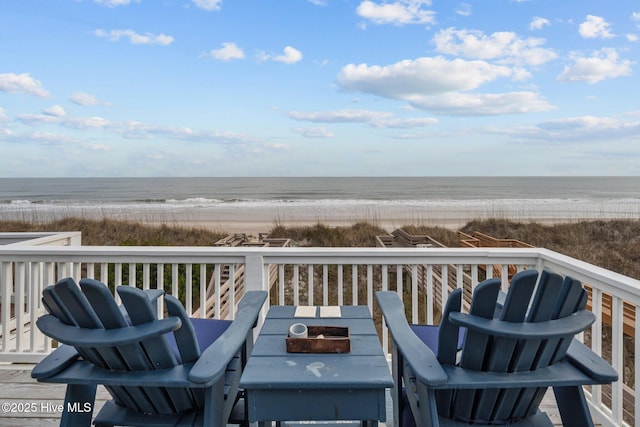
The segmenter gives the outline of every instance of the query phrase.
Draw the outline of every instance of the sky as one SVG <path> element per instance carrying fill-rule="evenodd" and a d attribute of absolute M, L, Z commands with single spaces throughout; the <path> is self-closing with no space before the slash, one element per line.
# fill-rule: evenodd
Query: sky
<path fill-rule="evenodd" d="M 387 0 L 0 0 L 0 177 L 171 176 L 523 176 L 640 175 L 640 2 L 633 0 Z"/>

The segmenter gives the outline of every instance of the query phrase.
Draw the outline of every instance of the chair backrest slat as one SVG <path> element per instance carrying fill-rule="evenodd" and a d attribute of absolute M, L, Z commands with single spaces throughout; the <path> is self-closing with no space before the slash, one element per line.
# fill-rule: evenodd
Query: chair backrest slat
<path fill-rule="evenodd" d="M 522 273 L 513 279 L 502 309 L 500 313 L 500 320 L 517 323 L 524 321 L 536 283 L 538 275 L 536 271 L 530 270 Z M 513 339 L 492 337 L 490 345 L 487 349 L 483 370 L 497 372 L 507 372 L 521 354 L 517 351 L 518 340 Z M 485 390 L 477 390 L 475 398 L 475 409 L 472 414 L 472 419 L 481 420 L 492 420 L 494 411 L 500 399 L 504 393 L 499 389 L 489 389 Z"/>
<path fill-rule="evenodd" d="M 490 343 L 490 336 L 485 334 L 473 331 L 467 331 L 462 351 L 460 365 L 475 370 L 482 370 L 487 349 Z M 490 319 L 494 316 L 497 297 L 500 289 L 500 282 L 497 278 L 483 282 L 477 286 L 474 292 L 472 301 L 469 312 L 474 315 Z M 477 392 L 474 390 L 458 390 L 453 398 L 451 408 L 443 408 L 443 413 L 450 413 L 450 418 L 459 419 L 471 419 L 475 405 L 475 396 Z M 448 318 L 442 322 L 449 322 Z"/>
<path fill-rule="evenodd" d="M 533 323 L 549 321 L 565 317 L 583 309 L 586 304 L 586 293 L 579 282 L 544 270 L 540 275 L 534 270 L 526 270 L 515 275 L 502 305 L 496 304 L 500 288 L 500 279 L 489 279 L 479 284 L 474 293 L 469 313 L 474 316 L 514 323 L 528 322 Z M 564 358 L 573 336 L 551 339 L 532 338 L 518 339 L 499 337 L 470 328 L 465 336 L 458 365 L 465 369 L 495 372 L 521 372 L 545 367 Z M 546 389 L 535 388 L 509 389 L 437 390 L 436 397 L 439 414 L 444 417 L 460 421 L 489 424 L 514 422 L 533 414 L 537 409 Z M 455 348 L 451 345 L 441 347 L 441 342 L 449 342 L 443 339 L 439 344 L 438 360 L 444 364 L 455 364 Z M 439 333 L 454 336 L 449 328 L 449 313 L 445 313 Z M 459 310 L 459 306 L 452 304 L 453 311 Z"/>
<path fill-rule="evenodd" d="M 121 309 L 106 286 L 100 282 L 89 279 L 82 279 L 80 288 L 72 279 L 64 279 L 52 286 L 47 287 L 43 294 L 43 301 L 48 311 L 65 323 L 83 328 L 98 329 L 116 329 L 156 321 L 156 309 L 143 290 L 131 287 L 119 287 L 118 290 L 126 310 Z M 106 347 L 94 348 L 86 347 L 77 349 L 82 356 L 97 366 L 115 371 L 134 371 L 170 368 L 179 364 L 164 335 L 145 339 L 139 343 Z M 107 388 L 117 404 L 145 413 L 167 414 L 188 411 L 203 405 L 202 393 L 195 394 L 191 389 L 171 387 L 116 387 L 112 386 Z M 193 329 L 185 328 L 184 334 L 192 333 Z"/>
<path fill-rule="evenodd" d="M 197 405 L 193 394 L 189 389 L 154 387 L 146 387 L 144 390 L 155 405 L 157 413 L 169 413 L 182 412 Z M 122 302 L 130 316 L 131 324 L 136 325 L 150 322 L 157 320 L 156 309 L 143 291 L 137 288 L 125 286 L 120 286 L 117 290 Z M 146 355 L 149 363 L 144 370 L 149 370 L 169 368 L 178 364 L 177 359 L 164 336 L 146 339 L 139 344 Z"/>

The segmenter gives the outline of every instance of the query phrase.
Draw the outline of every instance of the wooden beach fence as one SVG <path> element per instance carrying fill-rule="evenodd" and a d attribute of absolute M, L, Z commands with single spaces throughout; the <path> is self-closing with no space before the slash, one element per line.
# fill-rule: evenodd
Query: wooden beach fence
<path fill-rule="evenodd" d="M 207 285 L 206 296 L 204 308 L 206 318 L 214 318 L 219 314 L 219 318 L 224 319 L 230 315 L 231 307 L 233 301 L 235 311 L 244 293 L 245 275 L 245 264 L 226 264 L 216 266 Z M 268 233 L 259 233 L 257 240 L 243 233 L 235 233 L 218 240 L 214 245 L 220 247 L 286 247 L 290 245 L 290 239 L 284 238 L 270 238 Z M 269 266 L 269 288 L 277 281 L 277 266 Z M 199 317 L 202 310 L 201 306 L 193 310 L 192 316 Z M 217 304 L 219 300 L 219 313 L 217 311 Z"/>

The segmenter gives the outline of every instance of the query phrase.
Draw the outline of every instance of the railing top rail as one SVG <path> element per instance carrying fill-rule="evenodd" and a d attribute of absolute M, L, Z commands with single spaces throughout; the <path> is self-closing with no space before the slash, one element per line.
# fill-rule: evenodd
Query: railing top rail
<path fill-rule="evenodd" d="M 507 264 L 534 265 L 553 269 L 594 285 L 605 291 L 640 305 L 640 281 L 596 266 L 556 252 L 541 248 L 382 248 L 378 247 L 362 248 L 347 248 L 325 247 L 320 248 L 278 247 L 191 247 L 103 246 L 13 246 L 0 246 L 0 262 L 44 260 L 59 262 L 71 261 L 80 262 L 121 262 L 208 263 L 243 263 L 247 256 L 262 256 L 265 263 L 331 264 L 448 264 L 452 263 L 469 264 Z"/>
<path fill-rule="evenodd" d="M 501 256 L 505 257 L 522 256 L 538 257 L 539 248 L 409 248 L 383 248 L 377 247 L 355 248 L 333 247 L 230 247 L 186 246 L 85 246 L 63 247 L 45 247 L 13 246 L 11 247 L 0 247 L 0 256 L 6 256 L 26 254 L 35 256 L 39 253 L 59 253 L 73 256 L 84 255 L 132 254 L 139 255 L 175 254 L 180 255 L 187 254 L 191 255 L 206 254 L 228 254 L 232 256 L 256 255 L 269 256 L 298 256 L 302 254 L 310 256 L 325 256 L 329 255 L 350 256 L 362 255 L 366 256 L 383 257 L 387 254 L 398 256 L 416 257 L 437 255 L 444 256 L 454 255 L 467 256 Z"/>

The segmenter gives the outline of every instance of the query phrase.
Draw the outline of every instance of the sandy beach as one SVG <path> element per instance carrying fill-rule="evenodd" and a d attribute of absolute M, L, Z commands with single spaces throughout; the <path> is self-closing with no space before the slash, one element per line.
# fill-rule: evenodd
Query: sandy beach
<path fill-rule="evenodd" d="M 347 226 L 360 222 L 366 222 L 389 231 L 405 225 L 436 226 L 457 229 L 471 221 L 495 218 L 523 222 L 554 223 L 589 220 L 640 219 L 639 177 L 613 178 L 580 177 L 574 178 L 514 177 L 323 177 L 319 178 L 108 178 L 43 180 L 39 179 L 0 179 L 0 220 L 10 220 L 43 223 L 70 217 L 97 219 L 105 218 L 155 224 L 195 226 L 221 232 L 254 234 L 267 231 L 278 225 L 289 227 L 321 223 L 330 226 Z"/>
<path fill-rule="evenodd" d="M 507 219 L 519 222 L 557 223 L 587 220 L 638 219 L 637 205 L 599 206 L 593 203 L 575 202 L 566 207 L 559 203 L 543 203 L 530 200 L 504 202 L 498 201 L 494 204 L 466 202 L 431 203 L 428 207 L 423 204 L 374 202 L 357 204 L 329 205 L 314 203 L 247 205 L 237 203 L 196 206 L 164 206 L 160 209 L 158 205 L 114 206 L 106 205 L 98 207 L 76 206 L 47 206 L 32 204 L 23 206 L 9 205 L 0 205 L 0 219 L 36 222 L 46 222 L 67 217 L 76 217 L 94 219 L 106 218 L 139 222 L 150 224 L 163 224 L 202 228 L 219 232 L 255 234 L 268 231 L 277 225 L 292 227 L 321 223 L 328 226 L 347 226 L 360 222 L 367 222 L 389 231 L 407 225 L 441 226 L 451 229 L 459 229 L 470 221 L 494 218 Z"/>

